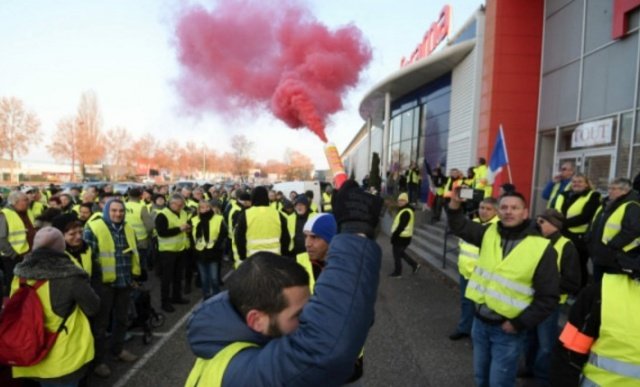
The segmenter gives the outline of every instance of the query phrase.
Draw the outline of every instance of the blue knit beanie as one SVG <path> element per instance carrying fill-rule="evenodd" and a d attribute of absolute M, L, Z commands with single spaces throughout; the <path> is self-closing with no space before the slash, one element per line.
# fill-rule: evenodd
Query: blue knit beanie
<path fill-rule="evenodd" d="M 337 226 L 336 221 L 333 215 L 328 213 L 324 213 L 316 216 L 310 219 L 306 222 L 304 226 L 303 231 L 308 231 L 315 235 L 321 237 L 328 245 L 337 232 Z"/>

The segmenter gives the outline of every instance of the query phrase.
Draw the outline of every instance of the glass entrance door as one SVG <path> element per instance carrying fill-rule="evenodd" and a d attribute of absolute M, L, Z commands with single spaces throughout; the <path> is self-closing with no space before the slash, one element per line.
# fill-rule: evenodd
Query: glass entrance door
<path fill-rule="evenodd" d="M 586 175 L 592 183 L 594 189 L 607 196 L 607 190 L 608 182 L 615 177 L 615 154 L 613 150 L 586 150 L 575 152 L 564 152 L 558 155 L 558 167 L 567 162 L 572 162 L 576 167 L 575 171 Z"/>

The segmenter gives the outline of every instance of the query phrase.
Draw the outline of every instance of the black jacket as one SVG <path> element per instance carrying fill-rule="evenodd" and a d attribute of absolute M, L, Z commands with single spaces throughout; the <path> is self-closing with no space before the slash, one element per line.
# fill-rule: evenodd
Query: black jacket
<path fill-rule="evenodd" d="M 559 281 L 560 292 L 564 294 L 575 295 L 580 291 L 581 279 L 580 261 L 578 252 L 572 242 L 567 242 L 563 248 L 560 271 L 560 283 Z M 550 236 L 548 236 L 553 246 L 561 236 L 561 235 L 558 231 Z"/>
<path fill-rule="evenodd" d="M 604 226 L 608 218 L 622 205 L 630 201 L 639 202 L 640 198 L 635 191 L 630 191 L 629 193 L 611 202 L 606 197 L 601 206 L 602 209 L 598 215 L 593 221 L 586 237 L 588 245 L 589 253 L 595 264 L 615 269 L 619 268 L 614 258 L 622 252 L 622 248 L 640 236 L 640 205 L 631 205 L 627 206 L 622 222 L 622 229 L 606 246 L 602 242 L 602 237 L 604 230 Z M 631 256 L 636 256 L 640 255 L 640 246 L 626 253 Z"/>
<path fill-rule="evenodd" d="M 558 307 L 559 297 L 559 275 L 557 265 L 557 254 L 550 243 L 533 273 L 533 283 L 534 295 L 532 303 L 518 316 L 510 321 L 515 328 L 519 331 L 533 328 L 545 319 Z M 482 225 L 469 220 L 464 214 L 462 209 L 452 210 L 447 208 L 449 227 L 455 235 L 476 246 L 481 246 L 485 231 L 489 225 Z M 505 256 L 528 235 L 541 236 L 530 220 L 526 220 L 522 225 L 514 228 L 503 227 L 501 222 L 498 222 L 498 228 L 503 244 L 503 252 Z"/>
<path fill-rule="evenodd" d="M 570 238 L 573 234 L 567 230 L 570 228 L 590 223 L 600 204 L 601 196 L 599 192 L 594 192 L 588 200 L 580 214 L 570 218 L 567 218 L 563 223 L 563 234 Z M 592 190 L 586 190 L 580 193 L 575 193 L 572 191 L 564 191 L 560 193 L 564 198 L 563 204 L 560 212 L 566 217 L 567 212 L 569 208 L 576 200 L 589 194 Z"/>

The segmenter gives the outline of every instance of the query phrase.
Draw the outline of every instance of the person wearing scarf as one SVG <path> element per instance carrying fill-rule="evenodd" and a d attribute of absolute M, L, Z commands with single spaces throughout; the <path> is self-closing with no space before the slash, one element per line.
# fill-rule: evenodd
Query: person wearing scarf
<path fill-rule="evenodd" d="M 203 297 L 205 299 L 209 298 L 220 292 L 220 264 L 222 257 L 227 233 L 227 229 L 219 210 L 219 205 L 217 201 L 208 202 L 203 200 L 199 202 L 198 215 L 190 220 L 192 227 L 191 232 L 192 244 L 202 287 Z"/>

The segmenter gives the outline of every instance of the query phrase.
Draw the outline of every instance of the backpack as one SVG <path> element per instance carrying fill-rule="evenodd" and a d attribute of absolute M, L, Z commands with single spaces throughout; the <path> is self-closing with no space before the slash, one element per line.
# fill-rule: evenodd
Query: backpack
<path fill-rule="evenodd" d="M 0 364 L 25 367 L 35 365 L 45 358 L 53 346 L 59 333 L 63 330 L 68 316 L 64 318 L 57 332 L 51 332 L 46 329 L 44 312 L 42 304 L 37 294 L 37 289 L 44 284 L 47 280 L 39 280 L 32 286 L 28 285 L 25 279 L 21 278 L 19 288 L 6 304 L 0 315 Z"/>

